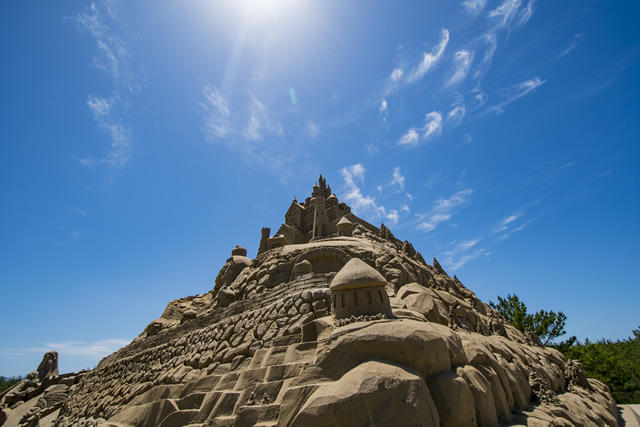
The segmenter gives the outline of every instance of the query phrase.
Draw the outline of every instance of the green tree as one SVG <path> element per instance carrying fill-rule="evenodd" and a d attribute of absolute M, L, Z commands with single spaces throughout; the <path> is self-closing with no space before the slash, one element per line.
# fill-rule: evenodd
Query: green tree
<path fill-rule="evenodd" d="M 9 389 L 22 380 L 22 377 L 8 377 L 0 376 L 0 393 L 1 393 Z"/>
<path fill-rule="evenodd" d="M 516 328 L 524 333 L 529 328 L 536 334 L 545 345 L 554 339 L 567 333 L 564 328 L 566 320 L 566 315 L 562 312 L 557 313 L 553 311 L 541 310 L 533 314 L 527 313 L 527 308 L 524 302 L 520 300 L 518 296 L 514 294 L 508 294 L 506 298 L 498 297 L 498 303 L 490 302 L 491 307 L 501 313 L 504 318 Z"/>
<path fill-rule="evenodd" d="M 568 346 L 554 346 L 564 354 L 567 359 L 577 359 L 581 361 L 588 377 L 600 380 L 608 385 L 617 403 L 622 404 L 640 404 L 640 328 L 632 331 L 634 336 L 623 340 L 613 341 L 604 339 L 594 342 L 587 339 L 583 344 L 574 342 Z"/>

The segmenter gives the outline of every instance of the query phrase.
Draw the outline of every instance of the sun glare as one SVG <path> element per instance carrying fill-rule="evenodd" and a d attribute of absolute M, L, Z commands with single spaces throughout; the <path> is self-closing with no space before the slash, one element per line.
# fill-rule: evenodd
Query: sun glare
<path fill-rule="evenodd" d="M 293 14 L 293 11 L 299 8 L 301 2 L 296 2 L 292 0 L 241 0 L 236 3 L 236 7 L 239 8 L 243 18 L 250 23 L 257 23 L 279 21 L 283 20 L 284 18 Z"/>

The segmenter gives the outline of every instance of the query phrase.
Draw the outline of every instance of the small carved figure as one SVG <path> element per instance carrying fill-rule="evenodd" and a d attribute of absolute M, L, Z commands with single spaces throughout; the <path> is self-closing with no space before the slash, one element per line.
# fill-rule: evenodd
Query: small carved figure
<path fill-rule="evenodd" d="M 269 395 L 265 392 L 263 395 L 262 399 L 261 404 L 266 405 L 273 403 Z"/>
<path fill-rule="evenodd" d="M 556 406 L 567 407 L 557 398 L 556 393 L 551 390 L 547 383 L 541 380 L 536 373 L 532 371 L 529 375 L 529 379 L 528 380 L 532 390 L 534 396 L 537 401 L 543 404 L 554 405 Z"/>
<path fill-rule="evenodd" d="M 448 315 L 448 327 L 453 330 L 455 331 L 460 329 L 460 325 L 457 317 L 455 313 L 456 309 L 458 308 L 459 304 L 456 303 L 454 306 L 450 307 Z"/>
<path fill-rule="evenodd" d="M 251 392 L 251 393 L 247 399 L 247 405 L 257 405 L 257 397 L 254 390 L 254 392 Z"/>
<path fill-rule="evenodd" d="M 543 345 L 540 339 L 530 327 L 527 327 L 525 331 L 525 339 L 528 345 L 535 346 L 543 347 Z"/>
<path fill-rule="evenodd" d="M 502 317 L 497 313 L 495 311 L 491 311 L 489 317 L 489 327 L 493 335 L 507 336 L 506 331 L 504 325 L 504 321 Z"/>
<path fill-rule="evenodd" d="M 567 380 L 569 390 L 572 390 L 576 387 L 580 387 L 584 389 L 589 391 L 593 391 L 592 387 L 589 383 L 586 376 L 583 365 L 577 360 L 568 360 L 565 370 L 565 376 Z"/>

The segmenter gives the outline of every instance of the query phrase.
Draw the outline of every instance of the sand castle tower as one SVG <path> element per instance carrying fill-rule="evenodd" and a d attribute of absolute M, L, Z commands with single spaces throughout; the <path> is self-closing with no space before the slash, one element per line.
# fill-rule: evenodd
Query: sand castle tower
<path fill-rule="evenodd" d="M 345 216 L 344 215 L 336 225 L 337 231 L 337 235 L 340 236 L 344 236 L 351 237 L 353 233 L 354 224 Z"/>
<path fill-rule="evenodd" d="M 390 316 L 391 312 L 390 302 L 385 290 L 387 282 L 380 273 L 359 258 L 351 258 L 336 275 L 332 281 L 330 288 L 332 295 L 332 306 L 336 320 L 352 316 L 382 314 Z"/>

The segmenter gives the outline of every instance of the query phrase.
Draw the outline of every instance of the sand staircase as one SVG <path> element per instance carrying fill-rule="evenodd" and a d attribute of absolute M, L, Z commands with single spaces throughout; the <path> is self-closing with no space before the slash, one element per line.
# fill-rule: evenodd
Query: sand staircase
<path fill-rule="evenodd" d="M 256 350 L 253 356 L 232 370 L 229 363 L 220 365 L 209 374 L 183 384 L 158 385 L 137 396 L 132 402 L 133 406 L 125 409 L 123 419 L 137 419 L 144 425 L 165 427 L 174 426 L 277 426 L 283 397 L 293 379 L 300 374 L 305 365 L 312 362 L 317 346 L 317 341 L 301 342 L 301 335 L 282 337 L 273 341 L 271 346 Z"/>

